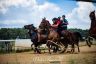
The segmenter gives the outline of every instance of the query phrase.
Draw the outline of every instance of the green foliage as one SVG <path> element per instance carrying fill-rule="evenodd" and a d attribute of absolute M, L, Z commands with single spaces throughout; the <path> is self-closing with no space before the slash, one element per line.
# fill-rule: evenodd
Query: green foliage
<path fill-rule="evenodd" d="M 16 39 L 17 37 L 21 39 L 28 38 L 29 38 L 29 37 L 27 32 L 28 31 L 23 28 L 1 28 L 0 31 L 0 39 Z"/>
<path fill-rule="evenodd" d="M 2 40 L 7 39 L 14 39 L 18 38 L 22 39 L 29 38 L 29 36 L 27 30 L 23 28 L 1 28 L 0 31 L 0 39 L 4 39 Z M 80 34 L 84 37 L 88 35 L 88 30 L 84 30 L 75 28 L 73 29 L 68 29 L 69 31 L 76 32 L 76 31 L 82 33 Z"/>
<path fill-rule="evenodd" d="M 87 29 L 85 30 L 75 28 L 73 29 L 67 29 L 70 31 L 74 32 L 78 32 L 83 36 L 81 37 L 86 37 L 88 34 L 88 30 Z"/>

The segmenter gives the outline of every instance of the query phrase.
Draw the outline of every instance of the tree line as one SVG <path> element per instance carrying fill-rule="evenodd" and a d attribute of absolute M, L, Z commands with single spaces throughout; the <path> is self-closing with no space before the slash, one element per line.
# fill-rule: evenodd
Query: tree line
<path fill-rule="evenodd" d="M 30 38 L 28 34 L 28 31 L 26 29 L 22 28 L 1 28 L 0 31 L 0 40 L 13 39 L 19 38 L 20 39 L 26 39 Z M 68 30 L 73 32 L 77 31 L 80 32 L 80 33 L 84 38 L 87 34 L 88 36 L 88 30 L 84 30 L 75 28 L 71 28 L 73 29 L 68 29 Z"/>
<path fill-rule="evenodd" d="M 29 36 L 27 32 L 28 31 L 23 28 L 1 28 L 0 31 L 0 39 L 5 39 L 3 40 L 10 39 L 14 39 L 18 38 L 22 39 L 29 38 Z"/>

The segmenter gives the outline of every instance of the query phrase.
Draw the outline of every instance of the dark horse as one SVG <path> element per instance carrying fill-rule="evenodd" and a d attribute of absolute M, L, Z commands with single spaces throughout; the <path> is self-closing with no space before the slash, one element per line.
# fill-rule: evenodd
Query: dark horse
<path fill-rule="evenodd" d="M 82 40 L 82 37 L 80 33 L 78 32 L 71 32 L 67 30 L 64 30 L 61 32 L 63 39 L 61 39 L 62 44 L 64 44 L 65 48 L 63 52 L 65 52 L 69 44 L 70 45 L 72 46 L 71 52 L 73 53 L 75 50 L 75 46 L 74 46 L 75 44 L 78 48 L 78 52 L 80 52 L 79 45 L 79 40 Z"/>
<path fill-rule="evenodd" d="M 46 21 L 43 21 L 43 23 L 40 25 L 41 26 L 46 29 L 46 25 L 48 27 L 49 26 L 49 28 L 47 28 L 49 32 L 49 35 L 51 35 L 51 36 L 48 37 L 52 37 L 53 39 L 49 39 L 52 40 L 54 43 L 55 44 L 55 42 L 59 42 L 57 45 L 59 46 L 60 45 L 62 46 L 62 44 L 65 46 L 65 48 L 63 48 L 64 50 L 62 52 L 64 52 L 68 46 L 68 44 L 71 44 L 72 45 L 72 52 L 74 52 L 74 44 L 76 44 L 78 46 L 78 52 L 80 52 L 80 50 L 79 50 L 79 39 L 82 38 L 81 35 L 79 32 L 72 32 L 65 30 L 62 31 L 63 40 L 62 38 L 60 38 L 60 36 L 58 36 L 59 38 L 58 38 L 58 41 L 56 41 L 54 42 L 54 38 L 57 38 L 57 36 L 56 36 L 59 33 L 54 30 L 53 30 L 53 34 L 52 34 L 52 30 L 49 29 L 53 29 L 46 23 Z M 56 32 L 54 33 L 54 31 Z M 56 37 L 53 36 L 56 36 Z M 52 44 L 52 42 L 51 43 Z M 60 42 L 62 42 L 60 43 Z M 52 34 L 52 35 L 51 34 Z M 61 43 L 62 43 L 62 44 Z"/>
<path fill-rule="evenodd" d="M 86 41 L 89 47 L 91 47 L 92 41 L 91 43 L 91 39 L 95 39 L 94 38 L 96 39 L 96 22 L 95 11 L 92 11 L 89 15 L 91 21 L 91 25 L 89 31 L 89 33 L 86 39 Z"/>
<path fill-rule="evenodd" d="M 29 24 L 31 25 L 25 25 L 24 28 L 29 30 L 28 34 L 29 34 L 30 37 L 32 42 L 33 42 L 33 44 L 35 47 L 34 51 L 38 53 L 41 53 L 39 49 L 38 50 L 38 46 L 42 44 L 46 44 L 46 39 L 43 35 L 42 37 L 42 41 L 38 42 L 38 30 L 32 25 L 34 24 Z"/>

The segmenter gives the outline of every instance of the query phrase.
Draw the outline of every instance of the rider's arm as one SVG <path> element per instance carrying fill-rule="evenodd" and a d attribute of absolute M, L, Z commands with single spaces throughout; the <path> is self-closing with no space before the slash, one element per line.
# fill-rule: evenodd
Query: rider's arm
<path fill-rule="evenodd" d="M 53 25 L 50 26 L 57 28 L 60 23 L 60 21 L 57 21 L 57 24 Z"/>

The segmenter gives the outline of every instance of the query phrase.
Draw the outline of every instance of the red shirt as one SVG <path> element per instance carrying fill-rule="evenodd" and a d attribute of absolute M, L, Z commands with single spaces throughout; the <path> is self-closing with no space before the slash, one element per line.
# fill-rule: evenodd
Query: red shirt
<path fill-rule="evenodd" d="M 58 28 L 58 27 L 61 23 L 59 19 L 53 24 L 53 26 L 51 27 L 57 28 Z M 55 25 L 55 26 L 54 27 L 54 25 Z"/>

